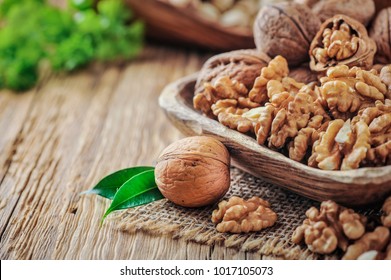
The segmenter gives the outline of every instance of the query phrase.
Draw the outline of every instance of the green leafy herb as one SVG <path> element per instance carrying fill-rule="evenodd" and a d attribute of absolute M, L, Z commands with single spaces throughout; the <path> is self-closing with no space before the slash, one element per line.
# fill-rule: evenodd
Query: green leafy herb
<path fill-rule="evenodd" d="M 100 0 L 95 9 L 93 0 L 69 0 L 69 9 L 63 10 L 50 5 L 44 0 L 2 0 L 0 4 L 0 88 L 9 88 L 15 90 L 25 90 L 35 85 L 39 78 L 39 66 L 41 62 L 48 61 L 54 71 L 71 71 L 86 65 L 94 60 L 101 61 L 128 59 L 132 58 L 141 51 L 143 39 L 143 24 L 139 22 L 128 23 L 132 20 L 131 11 L 125 7 L 122 0 Z"/>
<path fill-rule="evenodd" d="M 163 198 L 163 196 L 157 187 L 155 181 L 154 170 L 147 170 L 134 176 L 123 184 L 120 188 L 116 193 L 114 197 L 110 206 L 105 213 L 102 219 L 102 222 L 112 211 L 119 210 L 137 206 L 161 199 Z"/>
<path fill-rule="evenodd" d="M 118 189 L 126 182 L 134 176 L 148 170 L 154 170 L 154 167 L 146 166 L 135 167 L 131 168 L 123 169 L 109 175 L 104 178 L 92 189 L 88 191 L 84 192 L 84 194 L 90 194 L 88 193 L 96 194 L 109 199 L 113 199 Z"/>

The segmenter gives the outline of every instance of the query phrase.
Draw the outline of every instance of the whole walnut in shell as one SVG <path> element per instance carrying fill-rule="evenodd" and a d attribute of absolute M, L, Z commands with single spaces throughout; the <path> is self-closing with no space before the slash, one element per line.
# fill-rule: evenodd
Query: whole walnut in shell
<path fill-rule="evenodd" d="M 263 52 L 272 57 L 280 55 L 287 59 L 289 66 L 296 66 L 308 60 L 308 51 L 310 44 L 320 25 L 320 21 L 306 5 L 288 2 L 285 2 L 263 7 L 258 14 L 253 27 L 254 39 L 258 50 Z"/>
<path fill-rule="evenodd" d="M 167 199 L 176 204 L 187 207 L 199 207 L 212 204 L 220 199 L 228 191 L 230 184 L 230 156 L 228 151 L 222 143 L 214 138 L 205 136 L 194 136 L 185 138 L 177 141 L 166 147 L 158 158 L 155 170 L 155 180 L 158 187 L 161 192 Z"/>
<path fill-rule="evenodd" d="M 375 57 L 375 61 L 382 64 L 387 64 L 391 62 L 391 46 L 390 42 L 391 38 L 391 31 L 390 27 L 391 21 L 391 6 L 390 8 L 384 9 L 378 14 L 373 23 L 370 30 L 370 36 L 375 42 L 377 47 L 377 51 Z"/>
<path fill-rule="evenodd" d="M 353 18 L 360 22 L 366 26 L 370 21 L 373 17 L 375 13 L 375 5 L 373 0 L 320 0 L 312 6 L 312 9 L 315 14 L 319 16 L 319 17 L 322 22 L 332 17 L 337 14 L 343 14 Z"/>

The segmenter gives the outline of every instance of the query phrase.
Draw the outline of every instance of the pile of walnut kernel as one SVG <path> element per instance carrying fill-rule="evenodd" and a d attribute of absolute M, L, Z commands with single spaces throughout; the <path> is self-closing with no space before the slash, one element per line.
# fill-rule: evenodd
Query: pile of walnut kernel
<path fill-rule="evenodd" d="M 335 0 L 321 1 L 295 1 L 306 2 L 311 6 L 289 2 L 270 5 L 260 10 L 254 24 L 254 37 L 257 49 L 235 51 L 214 56 L 205 63 L 197 80 L 193 102 L 195 108 L 228 127 L 255 137 L 258 143 L 280 152 L 292 159 L 323 170 L 349 170 L 364 167 L 391 165 L 391 63 L 391 47 L 389 43 L 391 32 L 388 28 L 391 17 L 391 8 L 383 9 L 374 19 L 375 7 L 372 0 L 352 0 L 338 1 L 338 5 L 332 5 Z M 348 13 L 352 18 L 345 14 L 338 14 L 353 9 L 360 10 L 356 13 Z M 366 26 L 372 19 L 372 26 Z"/>
<path fill-rule="evenodd" d="M 302 225 L 295 230 L 292 236 L 292 241 L 297 244 L 303 242 L 307 245 L 309 250 L 321 254 L 325 254 L 332 253 L 338 248 L 344 252 L 342 259 L 350 260 L 359 259 L 384 259 L 391 260 L 391 241 L 390 237 L 391 221 L 391 196 L 384 203 L 382 208 L 383 214 L 381 218 L 381 223 L 368 220 L 368 218 L 349 209 L 341 206 L 331 201 L 325 201 L 320 205 L 320 209 L 313 207 L 307 210 L 305 219 Z"/>

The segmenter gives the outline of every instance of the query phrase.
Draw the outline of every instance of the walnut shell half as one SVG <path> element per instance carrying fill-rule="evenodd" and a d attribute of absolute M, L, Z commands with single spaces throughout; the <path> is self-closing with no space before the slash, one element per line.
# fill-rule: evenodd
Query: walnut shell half
<path fill-rule="evenodd" d="M 320 21 L 306 5 L 288 2 L 285 2 L 263 7 L 258 14 L 253 26 L 254 38 L 257 49 L 265 53 L 273 58 L 278 55 L 283 56 L 288 62 L 289 66 L 296 66 L 304 62 L 309 60 L 308 55 L 308 51 L 310 44 L 320 25 Z"/>
<path fill-rule="evenodd" d="M 368 35 L 366 28 L 361 23 L 354 19 L 344 15 L 336 15 L 323 23 L 311 44 L 309 52 L 311 58 L 310 65 L 311 70 L 318 72 L 324 72 L 330 67 L 341 65 L 346 65 L 349 67 L 358 66 L 365 69 L 371 69 L 373 64 L 374 56 L 376 52 L 376 44 Z"/>
<path fill-rule="evenodd" d="M 377 52 L 375 56 L 375 62 L 382 64 L 387 64 L 391 62 L 391 31 L 390 27 L 391 21 L 391 7 L 386 9 L 381 10 L 375 19 L 371 27 L 370 32 L 370 37 L 375 41 L 377 48 Z"/>
<path fill-rule="evenodd" d="M 228 151 L 222 143 L 214 138 L 205 136 L 195 136 L 181 139 L 168 146 L 161 154 L 158 158 L 155 170 L 155 180 L 158 187 L 161 192 L 167 199 L 176 204 L 187 207 L 199 207 L 212 204 L 222 198 L 229 188 L 230 184 L 230 156 Z"/>

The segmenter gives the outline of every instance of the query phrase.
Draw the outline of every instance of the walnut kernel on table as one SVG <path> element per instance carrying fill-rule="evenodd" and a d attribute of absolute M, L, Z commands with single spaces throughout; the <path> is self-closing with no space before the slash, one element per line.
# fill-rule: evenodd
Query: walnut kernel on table
<path fill-rule="evenodd" d="M 376 52 L 376 44 L 368 35 L 366 28 L 359 22 L 345 15 L 335 15 L 334 17 L 330 18 L 323 23 L 312 41 L 309 49 L 311 61 L 310 62 L 310 67 L 313 71 L 320 72 L 324 72 L 330 67 L 338 65 L 346 65 L 350 67 L 357 66 L 367 69 L 371 68 L 373 64 L 374 56 Z"/>
<path fill-rule="evenodd" d="M 365 234 L 358 240 L 353 244 L 348 247 L 342 259 L 348 260 L 352 260 L 356 259 L 365 252 L 373 250 L 380 251 L 384 250 L 388 243 L 390 238 L 390 231 L 387 227 L 378 226 L 373 232 L 369 232 Z"/>
<path fill-rule="evenodd" d="M 359 214 L 355 213 L 352 209 L 348 209 L 339 205 L 332 201 L 322 201 L 319 211 L 316 207 L 312 207 L 306 211 L 306 218 L 303 222 L 294 232 L 292 236 L 292 241 L 297 244 L 304 242 L 311 251 L 321 254 L 329 254 L 339 248 L 344 251 L 348 248 L 349 240 L 356 240 L 362 237 L 365 232 L 366 218 Z"/>
<path fill-rule="evenodd" d="M 273 226 L 277 219 L 276 213 L 271 210 L 268 202 L 258 197 L 253 197 L 247 200 L 241 198 L 233 195 L 228 201 L 223 200 L 218 205 L 218 209 L 214 210 L 212 214 L 212 222 L 217 224 L 216 228 L 218 232 L 244 233 L 261 230 L 265 228 Z"/>

